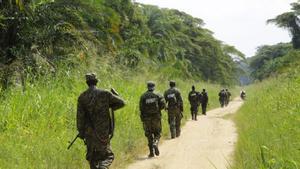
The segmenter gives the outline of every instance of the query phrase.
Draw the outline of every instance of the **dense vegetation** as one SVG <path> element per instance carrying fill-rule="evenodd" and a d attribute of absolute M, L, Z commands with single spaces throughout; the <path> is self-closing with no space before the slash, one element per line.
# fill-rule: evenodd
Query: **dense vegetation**
<path fill-rule="evenodd" d="M 207 88 L 210 98 L 210 109 L 217 106 L 217 91 L 221 86 L 201 82 L 208 81 L 227 85 L 236 83 L 236 74 L 238 70 L 235 61 L 243 61 L 243 54 L 231 46 L 225 44 L 213 37 L 213 33 L 203 27 L 203 21 L 180 11 L 133 3 L 129 0 L 11 0 L 0 2 L 0 113 L 0 168 L 87 168 L 87 163 L 84 158 L 85 149 L 83 143 L 79 141 L 74 145 L 70 151 L 65 150 L 69 142 L 76 134 L 75 122 L 76 112 L 76 100 L 81 91 L 87 89 L 82 76 L 88 71 L 93 71 L 97 73 L 101 81 L 99 85 L 104 88 L 115 87 L 127 103 L 126 107 L 116 113 L 117 118 L 116 133 L 112 143 L 114 151 L 117 155 L 114 164 L 114 168 L 122 168 L 134 155 L 138 151 L 142 151 L 146 144 L 139 116 L 138 103 L 139 97 L 145 90 L 145 81 L 150 80 L 156 80 L 159 92 L 164 91 L 168 86 L 167 81 L 172 78 L 178 82 L 178 86 L 182 91 L 185 101 L 185 119 L 189 118 L 189 110 L 186 98 L 192 84 L 196 84 L 197 88 Z M 163 112 L 163 132 L 166 137 L 168 129 L 165 112 Z"/>
<path fill-rule="evenodd" d="M 231 46 L 224 44 L 213 37 L 213 33 L 203 27 L 204 23 L 201 19 L 195 18 L 177 10 L 161 9 L 157 7 L 133 3 L 129 0 L 57 0 L 53 1 L 43 0 L 19 0 L 15 1 L 3 1 L 0 5 L 0 73 L 2 88 L 6 88 L 12 83 L 26 83 L 28 75 L 37 77 L 49 73 L 54 73 L 63 65 L 70 67 L 76 67 L 83 64 L 90 66 L 96 60 L 101 60 L 99 67 L 105 66 L 118 65 L 126 70 L 131 69 L 138 71 L 164 72 L 165 78 L 172 78 L 176 76 L 194 78 L 226 84 L 233 84 L 236 80 L 235 75 L 237 68 L 233 58 L 243 59 L 243 54 Z"/>
<path fill-rule="evenodd" d="M 15 168 L 25 169 L 30 168 L 40 168 L 59 169 L 64 168 L 77 169 L 88 168 L 88 164 L 85 159 L 85 150 L 84 143 L 78 140 L 73 146 L 71 150 L 67 150 L 68 142 L 75 137 L 77 133 L 75 124 L 76 120 L 76 99 L 81 92 L 87 88 L 83 77 L 84 71 L 79 70 L 58 72 L 55 77 L 50 75 L 41 77 L 40 80 L 30 84 L 27 83 L 26 90 L 23 92 L 21 87 L 10 89 L 0 98 L 0 110 L 1 114 L 0 119 L 0 168 L 14 169 Z M 98 71 L 98 76 L 102 79 L 98 87 L 107 88 L 113 86 L 121 95 L 126 100 L 127 104 L 125 108 L 116 112 L 116 128 L 115 135 L 112 141 L 112 145 L 116 158 L 113 168 L 124 168 L 128 162 L 132 160 L 140 153 L 145 150 L 147 140 L 144 136 L 142 125 L 139 115 L 138 105 L 140 95 L 146 91 L 146 81 L 150 79 L 157 81 L 157 90 L 161 93 L 168 88 L 168 82 L 157 75 L 149 74 L 136 74 L 132 73 L 125 76 L 120 71 L 116 71 L 112 74 Z M 221 86 L 176 79 L 179 89 L 181 89 L 185 105 L 184 115 L 186 120 L 190 116 L 187 98 L 190 90 L 191 84 L 195 83 L 198 90 L 201 88 L 207 88 L 210 99 L 209 109 L 218 106 L 217 91 Z M 163 110 L 163 136 L 169 136 L 169 127 L 166 119 L 167 115 Z"/>
<path fill-rule="evenodd" d="M 266 45 L 259 47 L 255 56 L 249 59 L 253 78 L 263 80 L 261 83 L 255 83 L 247 88 L 247 99 L 244 105 L 240 110 L 235 119 L 238 127 L 239 138 L 235 155 L 235 162 L 232 168 L 241 169 L 239 168 L 248 169 L 258 168 L 265 169 L 298 169 L 300 165 L 300 136 L 300 128 L 299 124 L 300 120 L 300 102 L 299 98 L 300 92 L 300 53 L 299 48 L 300 44 L 299 27 L 299 19 L 300 3 L 292 3 L 292 12 L 285 13 L 269 21 L 275 23 L 281 27 L 288 28 L 292 36 L 292 43 L 281 43 L 270 46 Z"/>
<path fill-rule="evenodd" d="M 300 164 L 300 153 L 299 149 L 300 145 L 300 125 L 299 127 L 300 119 L 300 89 L 299 91 L 300 83 L 299 72 L 300 66 L 298 65 L 288 76 L 275 79 L 270 79 L 251 86 L 247 88 L 247 99 L 245 103 L 238 113 L 235 119 L 238 127 L 238 132 L 239 138 L 235 154 L 235 162 L 232 168 L 237 169 L 251 169 L 255 168 L 268 169 L 298 169 Z"/>

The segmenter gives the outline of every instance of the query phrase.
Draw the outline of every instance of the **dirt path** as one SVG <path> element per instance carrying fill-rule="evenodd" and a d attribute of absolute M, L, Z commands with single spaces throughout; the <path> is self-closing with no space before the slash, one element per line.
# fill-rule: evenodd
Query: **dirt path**
<path fill-rule="evenodd" d="M 223 117 L 229 114 L 235 113 L 239 109 L 243 102 L 239 99 L 236 99 L 230 103 L 228 107 L 222 109 L 219 108 L 209 111 L 207 116 L 198 116 L 198 121 L 188 121 L 182 130 L 182 134 L 180 138 L 172 140 L 166 140 L 160 147 L 161 156 L 150 159 L 148 159 L 146 155 L 140 156 L 135 163 L 131 164 L 127 169 L 227 169 L 231 160 L 231 156 L 234 150 L 234 145 L 237 141 L 237 137 L 235 125 L 233 121 L 224 119 Z"/>

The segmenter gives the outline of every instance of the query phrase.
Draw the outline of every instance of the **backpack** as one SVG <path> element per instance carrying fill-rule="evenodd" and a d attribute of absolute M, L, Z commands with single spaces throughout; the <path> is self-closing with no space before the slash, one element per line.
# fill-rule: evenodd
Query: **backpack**
<path fill-rule="evenodd" d="M 199 97 L 198 93 L 194 92 L 195 93 L 190 93 L 190 102 L 193 103 L 197 103 L 199 101 Z"/>
<path fill-rule="evenodd" d="M 159 111 L 158 98 L 154 97 L 149 98 L 145 99 L 145 103 L 146 109 L 152 112 L 156 112 Z"/>
<path fill-rule="evenodd" d="M 221 97 L 224 98 L 226 97 L 226 92 L 222 91 L 221 93 Z"/>
<path fill-rule="evenodd" d="M 167 95 L 167 99 L 169 107 L 170 106 L 175 106 L 177 104 L 177 100 L 176 95 L 175 93 L 171 93 Z"/>

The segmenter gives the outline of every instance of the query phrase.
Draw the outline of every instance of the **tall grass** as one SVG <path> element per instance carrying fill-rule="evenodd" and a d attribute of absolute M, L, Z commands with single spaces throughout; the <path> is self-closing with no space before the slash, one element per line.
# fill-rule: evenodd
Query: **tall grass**
<path fill-rule="evenodd" d="M 68 142 L 76 136 L 76 110 L 77 98 L 81 92 L 87 88 L 84 79 L 85 71 L 78 71 L 62 71 L 56 76 L 46 76 L 33 83 L 28 83 L 24 92 L 20 88 L 16 87 L 9 90 L 2 94 L 0 108 L 0 168 L 7 169 L 42 169 L 77 169 L 88 168 L 88 164 L 85 160 L 85 147 L 82 141 L 77 141 L 70 150 L 67 150 Z M 139 116 L 138 103 L 141 94 L 146 91 L 146 81 L 153 80 L 157 82 L 157 91 L 161 93 L 168 88 L 168 79 L 164 80 L 150 73 L 141 75 L 130 74 L 126 75 L 115 72 L 97 72 L 100 79 L 99 88 L 107 88 L 114 87 L 126 101 L 127 105 L 121 110 L 116 112 L 116 125 L 115 136 L 112 141 L 112 146 L 116 156 L 113 168 L 123 168 L 130 161 L 132 161 L 137 153 L 143 151 L 146 146 L 146 141 Z M 187 99 L 187 95 L 194 81 L 176 79 L 178 84 L 178 88 L 181 89 L 185 105 L 184 119 L 189 118 L 189 105 Z M 200 82 L 196 84 L 197 89 L 206 88 L 209 94 L 210 100 L 210 107 L 214 107 L 218 106 L 217 92 L 220 87 L 217 85 L 213 85 Z M 167 112 L 163 112 L 163 136 L 168 136 Z"/>
<path fill-rule="evenodd" d="M 239 141 L 238 139 L 237 148 L 235 152 L 235 160 L 234 169 L 296 169 L 300 168 L 300 87 L 300 80 L 299 76 L 295 78 L 281 78 L 268 80 L 262 83 L 253 85 L 247 88 L 247 99 L 243 107 L 239 111 L 235 119 L 238 127 Z"/>

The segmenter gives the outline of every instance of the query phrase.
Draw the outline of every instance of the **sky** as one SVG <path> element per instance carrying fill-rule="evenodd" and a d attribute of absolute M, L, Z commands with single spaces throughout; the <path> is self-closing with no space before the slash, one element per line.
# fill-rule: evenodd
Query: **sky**
<path fill-rule="evenodd" d="M 280 14 L 290 10 L 290 3 L 297 1 L 295 0 L 136 0 L 134 1 L 146 4 L 156 5 L 162 8 L 171 8 L 183 11 L 195 17 L 203 19 L 205 23 L 205 27 L 214 32 L 214 36 L 225 43 L 234 46 L 248 57 L 254 56 L 257 47 L 263 45 L 270 45 L 282 42 L 290 42 L 291 38 L 287 30 L 279 28 L 272 24 L 266 24 L 267 20 L 275 17 Z"/>

